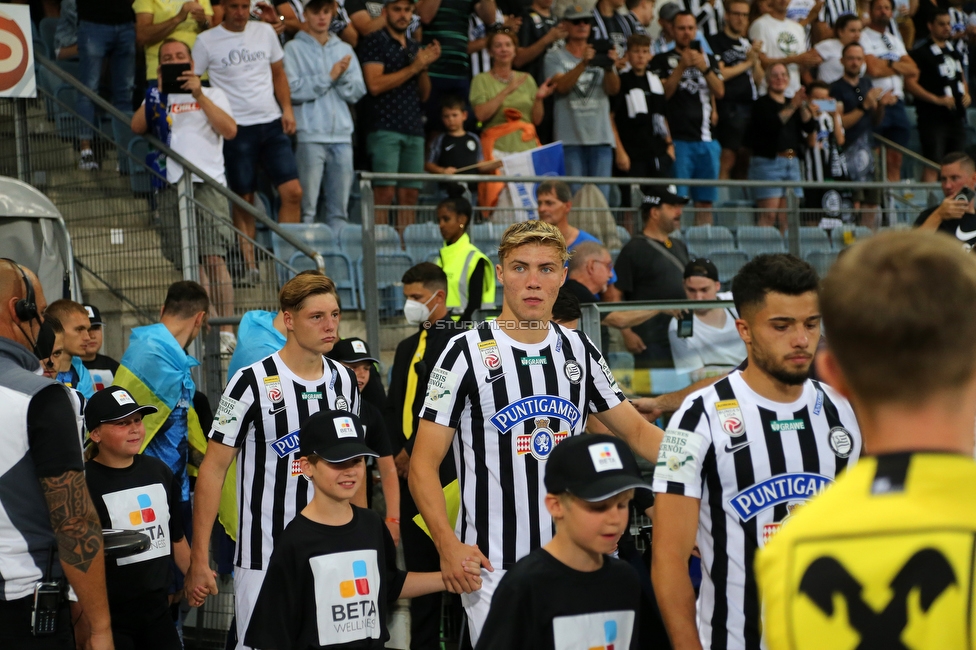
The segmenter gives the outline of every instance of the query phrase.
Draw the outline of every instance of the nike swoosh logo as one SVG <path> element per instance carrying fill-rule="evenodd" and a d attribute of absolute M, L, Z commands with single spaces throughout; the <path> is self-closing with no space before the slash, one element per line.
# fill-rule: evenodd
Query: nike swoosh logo
<path fill-rule="evenodd" d="M 502 373 L 500 374 L 495 376 L 487 375 L 485 378 L 485 382 L 489 384 L 493 383 L 498 380 L 504 377 L 506 373 Z"/>
<path fill-rule="evenodd" d="M 964 241 L 968 241 L 976 237 L 976 230 L 972 231 L 963 231 L 961 226 L 957 226 L 956 235 L 957 239 Z"/>
<path fill-rule="evenodd" d="M 283 411 L 287 408 L 284 404 L 276 409 L 272 408 L 268 410 L 268 414 L 273 416 Z"/>
<path fill-rule="evenodd" d="M 727 444 L 725 449 L 727 453 L 734 453 L 740 450 L 745 448 L 750 445 L 752 441 L 747 440 L 742 443 L 738 444 L 734 446 L 731 446 Z"/>
<path fill-rule="evenodd" d="M 449 151 L 456 145 L 452 144 L 447 146 L 446 146 L 444 150 L 447 151 Z"/>

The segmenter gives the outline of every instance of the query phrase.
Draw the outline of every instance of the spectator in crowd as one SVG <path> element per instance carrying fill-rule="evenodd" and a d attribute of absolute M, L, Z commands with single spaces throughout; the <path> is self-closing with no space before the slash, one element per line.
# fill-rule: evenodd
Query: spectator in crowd
<path fill-rule="evenodd" d="M 653 56 L 673 49 L 674 45 L 674 30 L 673 21 L 675 16 L 682 11 L 682 6 L 677 2 L 665 2 L 660 8 L 658 15 L 658 21 L 660 29 L 657 37 L 652 43 L 651 50 Z"/>
<path fill-rule="evenodd" d="M 350 107 L 365 95 L 366 88 L 359 62 L 351 46 L 339 39 L 331 37 L 330 27 L 336 6 L 335 0 L 308 0 L 304 8 L 306 31 L 300 31 L 284 48 L 285 66 L 292 102 L 297 105 L 296 120 L 297 138 L 296 155 L 300 182 L 303 188 L 302 201 L 302 218 L 305 223 L 314 223 L 321 189 L 325 193 L 325 223 L 337 231 L 348 222 L 348 204 L 354 178 L 352 139 L 354 128 Z"/>
<path fill-rule="evenodd" d="M 87 304 L 83 306 L 88 313 L 90 324 L 88 332 L 89 338 L 85 354 L 81 356 L 83 364 L 90 372 L 95 389 L 99 390 L 112 385 L 114 378 L 119 366 L 119 361 L 100 353 L 103 343 L 103 329 L 104 325 L 98 307 Z"/>
<path fill-rule="evenodd" d="M 609 97 L 617 94 L 620 87 L 620 79 L 615 64 L 618 59 L 616 49 L 610 49 L 603 64 L 606 68 L 597 66 L 595 48 L 587 42 L 590 36 L 592 13 L 577 4 L 568 8 L 561 19 L 569 34 L 564 47 L 551 50 L 546 54 L 544 66 L 545 75 L 553 81 L 555 94 L 554 107 L 554 138 L 563 142 L 566 174 L 570 176 L 609 177 L 612 173 L 614 138 L 610 114 Z M 609 203 L 609 184 L 597 184 L 598 188 Z M 573 188 L 574 192 L 580 188 L 576 183 Z"/>
<path fill-rule="evenodd" d="M 78 0 L 77 7 L 78 20 L 77 41 L 79 56 L 79 81 L 95 94 L 99 92 L 103 71 L 106 67 L 110 70 L 111 102 L 115 108 L 126 114 L 131 114 L 135 72 L 136 40 L 132 3 L 127 0 Z M 92 125 L 96 124 L 94 103 L 84 94 L 77 93 L 76 108 L 82 122 L 79 127 L 80 169 L 90 171 L 100 169 L 92 148 Z"/>
<path fill-rule="evenodd" d="M 158 49 L 157 83 L 147 88 L 143 105 L 132 115 L 131 128 L 136 135 L 151 132 L 220 184 L 226 185 L 225 164 L 225 143 L 238 137 L 238 128 L 227 94 L 218 87 L 204 87 L 193 69 L 194 62 L 188 45 L 182 41 L 167 39 Z M 193 174 L 193 197 L 201 210 L 198 220 L 198 240 L 201 284 L 212 298 L 211 307 L 215 316 L 228 317 L 233 315 L 234 303 L 233 283 L 226 262 L 229 251 L 233 249 L 235 236 L 227 198 Z M 182 249 L 177 190 L 172 187 L 163 193 L 164 200 L 160 212 L 163 221 L 160 231 L 163 253 L 178 269 L 182 269 Z M 163 65 L 191 65 L 178 79 L 185 93 L 163 93 Z M 176 160 L 165 160 L 163 171 L 168 182 L 174 186 L 183 177 L 184 169 Z M 220 332 L 221 352 L 230 354 L 237 342 L 231 325 L 224 325 Z"/>
<path fill-rule="evenodd" d="M 308 31 L 307 21 L 304 12 L 304 5 L 302 0 L 286 0 L 275 5 L 278 21 L 284 24 L 284 33 L 292 37 L 300 31 Z M 357 47 L 359 36 L 346 11 L 342 0 L 335 0 L 335 5 L 328 31 L 352 47 Z"/>
<path fill-rule="evenodd" d="M 409 269 L 402 277 L 403 292 L 408 307 L 403 310 L 408 323 L 418 330 L 398 343 L 395 351 L 385 414 L 401 486 L 401 536 L 405 565 L 408 571 L 434 571 L 440 568 L 439 556 L 431 538 L 413 520 L 418 511 L 407 484 L 410 461 L 430 373 L 451 338 L 466 329 L 467 323 L 452 320 L 445 304 L 449 281 L 443 270 L 435 264 L 424 262 Z M 441 594 L 411 599 L 411 647 L 417 650 L 440 650 Z M 447 456 L 440 466 L 441 487 L 449 485 L 457 479 L 453 456 Z M 450 594 L 451 608 L 457 618 L 460 613 L 460 598 Z"/>
<path fill-rule="evenodd" d="M 439 204 L 437 208 L 438 225 L 444 244 L 440 250 L 437 264 L 443 269 L 447 276 L 446 307 L 455 314 L 460 314 L 460 322 L 470 322 L 475 310 L 492 308 L 495 304 L 495 278 L 494 267 L 489 258 L 472 243 L 468 231 L 472 221 L 472 206 L 461 194 L 460 188 L 456 185 L 452 190 L 453 195 Z"/>
<path fill-rule="evenodd" d="M 738 162 L 744 172 L 748 160 L 747 153 L 743 151 L 745 133 L 751 120 L 753 103 L 757 97 L 757 83 L 761 85 L 764 79 L 764 71 L 758 55 L 763 43 L 750 44 L 747 38 L 749 3 L 745 0 L 734 0 L 728 4 L 724 29 L 708 39 L 719 62 L 719 68 L 725 87 L 724 96 L 717 102 L 718 118 L 716 136 L 721 146 L 719 178 L 727 179 L 732 177 L 732 171 Z"/>
<path fill-rule="evenodd" d="M 439 54 L 438 58 L 431 61 L 427 71 L 430 81 L 430 92 L 424 100 L 426 104 L 427 131 L 440 131 L 441 96 L 447 94 L 468 98 L 470 91 L 471 78 L 470 61 L 468 55 L 468 17 L 475 12 L 486 25 L 495 25 L 497 16 L 497 5 L 495 0 L 417 0 L 416 13 L 420 16 L 423 27 L 423 42 L 429 46 L 436 44 Z"/>
<path fill-rule="evenodd" d="M 688 199 L 677 194 L 677 189 L 673 186 L 653 188 L 642 204 L 643 230 L 625 245 L 616 259 L 617 287 L 628 301 L 645 300 L 684 300 L 683 274 L 689 259 L 687 247 L 682 240 L 671 238 L 670 234 L 679 229 L 682 210 Z M 635 356 L 635 367 L 670 367 L 673 363 L 667 331 L 671 315 L 661 314 L 634 328 L 634 336 L 625 335 L 625 345 Z"/>
<path fill-rule="evenodd" d="M 753 188 L 753 193 L 759 213 L 756 220 L 760 226 L 778 226 L 784 234 L 787 228 L 785 208 L 786 204 L 785 190 L 778 182 L 797 182 L 802 180 L 800 165 L 801 152 L 806 140 L 806 134 L 814 131 L 816 124 L 807 102 L 806 90 L 802 87 L 788 101 L 785 95 L 789 82 L 789 72 L 785 64 L 775 63 L 769 67 L 766 74 L 768 89 L 767 94 L 756 100 L 747 139 L 753 147 L 749 170 L 749 180 L 769 181 L 767 186 Z M 802 187 L 793 190 L 800 199 L 803 195 Z"/>
<path fill-rule="evenodd" d="M 568 277 L 566 283 L 561 287 L 556 299 L 553 304 L 552 316 L 552 320 L 567 329 L 579 329 L 579 321 L 582 316 L 581 304 L 579 298 L 571 291 L 567 289 Z"/>
<path fill-rule="evenodd" d="M 952 0 L 948 9 L 951 25 L 951 35 L 949 41 L 961 56 L 963 64 L 964 79 L 969 80 L 970 63 L 969 58 L 969 41 L 972 36 L 976 36 L 976 22 L 972 21 L 971 14 L 966 11 L 972 7 L 963 8 L 962 0 Z"/>
<path fill-rule="evenodd" d="M 190 491 L 188 466 L 199 467 L 206 445 L 201 425 L 193 405 L 193 399 L 196 389 L 190 370 L 200 363 L 184 351 L 205 326 L 210 306 L 208 297 L 202 286 L 192 281 L 180 281 L 169 286 L 158 324 L 134 328 L 131 333 L 128 347 L 120 362 L 114 385 L 123 387 L 142 404 L 156 407 L 157 412 L 144 419 L 147 439 L 143 444 L 143 453 L 163 461 L 173 474 L 180 486 L 183 520 L 190 521 Z"/>
<path fill-rule="evenodd" d="M 0 601 L 0 646 L 27 650 L 81 646 L 101 650 L 113 648 L 109 608 L 105 583 L 105 564 L 101 526 L 87 488 L 76 418 L 68 395 L 58 383 L 40 375 L 39 361 L 32 351 L 40 333 L 42 314 L 47 306 L 42 286 L 34 273 L 9 260 L 0 269 L 0 298 L 5 306 L 0 315 L 0 380 L 4 387 L 0 400 L 6 423 L 0 432 L 5 461 L 0 473 L 0 575 L 5 593 Z M 53 634 L 34 636 L 31 621 L 37 583 L 66 581 L 78 599 L 70 602 L 64 589 L 57 598 Z"/>
<path fill-rule="evenodd" d="M 227 379 L 230 380 L 239 369 L 250 365 L 270 355 L 284 347 L 286 340 L 286 330 L 284 325 L 282 311 L 273 312 L 261 310 L 247 311 L 242 317 L 238 329 L 238 345 L 235 349 L 228 365 Z"/>
<path fill-rule="evenodd" d="M 496 12 L 495 21 L 487 27 L 475 11 L 470 14 L 468 20 L 468 41 L 467 50 L 470 61 L 470 77 L 473 78 L 482 73 L 488 71 L 491 66 L 491 60 L 487 48 L 488 30 L 497 31 L 505 28 L 517 35 L 521 24 L 521 16 L 505 17 L 499 8 Z"/>
<path fill-rule="evenodd" d="M 540 123 L 544 114 L 543 101 L 553 91 L 554 85 L 548 80 L 539 87 L 530 73 L 514 71 L 513 65 L 518 49 L 514 32 L 505 29 L 494 32 L 488 36 L 487 49 L 491 56 L 491 69 L 474 77 L 471 82 L 470 99 L 476 119 L 484 125 L 482 148 L 490 154 L 492 150 L 507 152 L 523 151 L 538 146 L 534 126 Z M 517 132 L 507 125 L 511 122 L 528 123 L 529 127 L 521 127 Z M 517 111 L 519 116 L 514 116 L 510 111 Z M 525 135 L 531 135 L 527 142 Z M 491 130 L 500 126 L 505 128 Z"/>
<path fill-rule="evenodd" d="M 77 0 L 62 0 L 61 5 L 61 11 L 54 37 L 55 51 L 56 60 L 78 60 L 79 56 L 77 31 L 78 25 Z"/>
<path fill-rule="evenodd" d="M 666 103 L 663 84 L 657 75 L 647 70 L 651 59 L 650 37 L 645 34 L 633 34 L 628 38 L 626 57 L 631 69 L 620 74 L 620 91 L 614 100 L 611 118 L 614 126 L 616 143 L 615 160 L 617 168 L 629 176 L 636 178 L 657 177 L 670 178 L 675 153 L 666 115 Z"/>
<path fill-rule="evenodd" d="M 62 299 L 49 304 L 44 313 L 46 318 L 50 317 L 63 329 L 64 354 L 67 358 L 63 362 L 64 371 L 60 372 L 57 379 L 60 383 L 77 390 L 88 400 L 96 391 L 90 373 L 84 365 L 82 358 L 86 353 L 90 340 L 89 330 L 91 326 L 88 313 L 83 305 L 67 299 Z"/>
<path fill-rule="evenodd" d="M 923 156 L 930 160 L 941 161 L 949 153 L 962 150 L 966 143 L 966 110 L 971 103 L 967 80 L 964 73 L 962 55 L 949 40 L 952 28 L 948 11 L 939 10 L 932 13 L 928 26 L 930 39 L 911 51 L 911 56 L 920 71 L 918 77 L 905 77 L 905 89 L 914 96 L 918 120 L 918 128 Z M 923 170 L 921 180 L 925 182 L 934 182 L 937 177 L 937 171 L 926 166 Z"/>
<path fill-rule="evenodd" d="M 916 220 L 914 226 L 923 230 L 936 230 L 957 238 L 967 250 L 972 248 L 976 242 L 976 215 L 974 209 L 973 193 L 976 192 L 976 163 L 967 155 L 960 152 L 948 154 L 941 162 L 940 177 L 944 199 L 939 205 L 928 208 L 922 212 Z"/>
<path fill-rule="evenodd" d="M 398 570 L 392 537 L 374 512 L 357 508 L 352 501 L 357 489 L 368 480 L 364 458 L 377 455 L 367 444 L 364 425 L 356 415 L 340 409 L 313 414 L 299 431 L 296 467 L 314 490 L 310 500 L 280 533 L 243 640 L 247 647 L 265 648 L 278 646 L 286 640 L 296 640 L 307 647 L 383 647 L 391 639 L 388 627 L 389 610 L 397 599 L 417 597 L 446 590 L 441 572 L 417 573 Z M 469 558 L 461 561 L 462 572 L 471 572 L 473 581 L 479 583 L 478 562 Z M 352 575 L 350 582 L 336 583 L 331 576 Z"/>
<path fill-rule="evenodd" d="M 383 10 L 386 22 L 385 28 L 363 38 L 360 55 L 366 85 L 370 95 L 366 104 L 366 115 L 362 122 L 367 133 L 367 148 L 374 172 L 422 173 L 424 160 L 423 115 L 421 105 L 429 96 L 431 87 L 427 69 L 441 54 L 440 45 L 435 41 L 422 48 L 405 35 L 415 8 L 411 0 L 386 0 Z M 401 230 L 414 221 L 414 213 L 403 208 L 417 204 L 421 182 L 376 179 L 373 184 L 375 206 L 391 206 L 395 196 L 399 207 L 395 223 Z M 377 211 L 377 223 L 387 221 L 386 208 Z"/>
<path fill-rule="evenodd" d="M 68 367 L 64 364 L 66 359 L 63 348 L 63 329 L 59 326 L 55 329 L 53 319 L 49 318 L 43 323 L 37 338 L 35 348 L 41 363 L 42 375 L 56 381 L 59 373 Z"/>
<path fill-rule="evenodd" d="M 735 321 L 738 316 L 733 309 L 712 308 L 692 310 L 692 335 L 688 337 L 678 336 L 678 319 L 672 319 L 669 325 L 668 333 L 675 370 L 690 373 L 706 368 L 721 370 L 723 375 L 741 363 L 747 357 L 745 345 L 738 333 Z M 711 301 L 719 299 L 720 283 L 717 267 L 709 259 L 697 258 L 687 264 L 684 271 L 684 291 L 688 300 Z"/>
<path fill-rule="evenodd" d="M 381 1 L 349 0 L 345 8 L 349 16 L 351 24 L 357 33 L 360 40 L 368 35 L 385 28 L 387 24 L 387 19 L 383 12 L 384 3 Z M 413 13 L 408 26 L 405 32 L 406 38 L 419 42 L 423 32 L 419 15 Z"/>
<path fill-rule="evenodd" d="M 146 74 L 149 81 L 155 81 L 160 62 L 159 53 L 162 43 L 167 40 L 174 40 L 185 43 L 191 50 L 198 34 L 210 28 L 213 11 L 210 0 L 190 0 L 182 3 L 176 2 L 158 2 L 154 0 L 135 0 L 132 6 L 135 16 L 136 46 L 145 49 Z"/>
<path fill-rule="evenodd" d="M 900 36 L 889 31 L 892 15 L 892 0 L 870 0 L 870 20 L 859 41 L 864 51 L 867 68 L 867 77 L 871 79 L 874 86 L 896 98 L 896 102 L 886 106 L 882 122 L 873 131 L 904 147 L 908 146 L 911 127 L 905 110 L 904 95 L 905 78 L 917 78 L 919 72 L 917 66 L 908 54 Z M 894 183 L 901 179 L 902 153 L 889 147 L 887 151 L 887 180 Z"/>
<path fill-rule="evenodd" d="M 225 92 L 238 127 L 237 136 L 223 144 L 228 186 L 248 203 L 252 202 L 257 180 L 258 165 L 269 176 L 279 195 L 278 221 L 285 223 L 300 222 L 302 193 L 295 156 L 288 136 L 295 133 L 296 125 L 283 59 L 284 55 L 277 35 L 270 25 L 262 21 L 250 21 L 250 0 L 223 0 L 224 18 L 220 25 L 199 35 L 193 49 L 194 72 L 198 75 L 208 72 L 211 85 Z M 252 243 L 244 238 L 238 238 L 246 270 L 243 284 L 256 284 L 261 280 Z M 256 235 L 254 218 L 241 208 L 233 206 L 233 221 L 236 228 L 253 241 Z"/>
<path fill-rule="evenodd" d="M 809 106 L 816 124 L 816 130 L 808 135 L 805 156 L 805 180 L 813 182 L 813 186 L 804 189 L 805 204 L 807 208 L 823 211 L 824 217 L 849 219 L 849 209 L 853 204 L 853 192 L 849 190 L 838 190 L 830 187 L 829 182 L 849 180 L 846 161 L 842 153 L 846 140 L 846 134 L 843 125 L 844 104 L 831 98 L 829 86 L 825 82 L 816 81 L 809 85 Z M 825 110 L 820 106 L 827 105 L 832 101 L 837 105 L 834 111 Z"/>
<path fill-rule="evenodd" d="M 85 421 L 91 439 L 90 458 L 85 465 L 86 482 L 103 528 L 148 532 L 153 542 L 146 550 L 122 559 L 111 558 L 106 564 L 106 580 L 116 648 L 152 647 L 161 650 L 182 650 L 182 643 L 172 616 L 168 594 L 171 556 L 180 571 L 187 571 L 190 552 L 184 529 L 181 510 L 181 485 L 167 466 L 160 460 L 139 453 L 145 434 L 144 415 L 156 413 L 157 407 L 139 404 L 125 389 L 116 386 L 101 390 L 92 397 L 85 409 Z M 146 517 L 147 508 L 151 508 L 152 517 Z"/>
<path fill-rule="evenodd" d="M 625 4 L 629 15 L 633 23 L 641 28 L 642 31 L 636 29 L 637 33 L 642 33 L 648 36 L 655 13 L 655 0 L 626 0 Z"/>
<path fill-rule="evenodd" d="M 849 43 L 843 50 L 842 61 L 844 68 L 844 76 L 830 86 L 831 96 L 843 105 L 845 111 L 842 118 L 845 135 L 845 146 L 844 153 L 848 174 L 851 181 L 870 182 L 874 180 L 874 167 L 872 126 L 881 123 L 887 107 L 898 100 L 892 92 L 882 94 L 882 89 L 873 85 L 870 79 L 861 76 L 865 58 L 862 46 L 858 43 Z M 871 226 L 876 222 L 876 208 L 880 203 L 880 192 L 876 190 L 857 190 L 854 197 L 855 206 L 861 210 L 861 224 Z"/>
<path fill-rule="evenodd" d="M 366 445 L 377 454 L 376 460 L 385 504 L 385 523 L 396 545 L 399 545 L 401 521 L 400 508 L 400 489 L 389 435 L 381 408 L 363 397 L 360 408 L 360 414 L 366 434 Z M 372 368 L 380 361 L 371 355 L 366 342 L 357 337 L 339 340 L 326 356 L 354 372 L 360 394 L 364 396 L 364 390 L 370 381 Z M 353 504 L 362 508 L 368 508 L 372 498 L 373 482 L 370 480 L 363 483 L 352 499 Z M 372 470 L 369 466 L 368 476 L 372 477 Z"/>
<path fill-rule="evenodd" d="M 822 61 L 817 67 L 817 79 L 831 85 L 843 76 L 843 65 L 841 60 L 844 47 L 850 43 L 859 42 L 863 28 L 863 24 L 858 14 L 846 14 L 837 19 L 835 26 L 836 37 L 819 41 L 814 47 L 821 57 Z"/>
<path fill-rule="evenodd" d="M 628 517 L 635 488 L 648 488 L 633 453 L 626 443 L 612 436 L 597 434 L 568 439 L 556 447 L 545 467 L 545 504 L 556 530 L 552 540 L 541 548 L 534 550 L 507 573 L 499 585 L 478 644 L 478 650 L 533 650 L 537 648 L 560 647 L 566 639 L 578 640 L 607 639 L 607 646 L 623 648 L 638 648 L 641 589 L 637 573 L 621 558 L 611 557 L 628 527 Z"/>
<path fill-rule="evenodd" d="M 928 24 L 931 20 L 932 15 L 937 11 L 947 9 L 949 4 L 947 0 L 919 0 L 914 3 L 909 3 L 910 8 L 909 10 L 914 28 L 913 32 L 914 40 L 920 45 L 924 43 L 928 35 Z M 911 4 L 915 5 L 914 10 L 912 10 Z"/>
<path fill-rule="evenodd" d="M 620 13 L 625 6 L 625 0 L 597 0 L 592 12 L 592 22 L 589 42 L 598 52 L 595 62 L 606 69 L 609 67 L 603 58 L 609 49 L 614 49 L 617 55 L 613 62 L 618 70 L 624 65 L 624 58 L 627 48 L 627 39 L 634 33 L 645 33 L 644 28 L 633 19 L 629 13 Z"/>
<path fill-rule="evenodd" d="M 465 130 L 464 126 L 468 118 L 468 113 L 465 109 L 466 103 L 461 97 L 446 95 L 442 98 L 442 115 L 443 131 L 435 136 L 431 143 L 430 149 L 424 168 L 428 173 L 453 175 L 464 169 L 463 173 L 486 173 L 500 165 L 500 161 L 483 165 L 478 165 L 483 159 L 481 140 L 476 134 Z M 450 185 L 458 185 L 454 183 L 440 183 L 440 190 L 450 193 Z M 477 192 L 477 183 L 470 186 Z"/>
<path fill-rule="evenodd" d="M 554 226 L 560 231 L 566 243 L 567 249 L 571 254 L 576 246 L 585 242 L 601 243 L 595 236 L 574 226 L 569 223 L 569 217 L 572 207 L 573 198 L 569 185 L 559 180 L 547 180 L 538 185 L 537 190 L 538 216 L 539 220 Z"/>
<path fill-rule="evenodd" d="M 668 121 L 675 148 L 675 159 L 673 174 L 675 178 L 717 179 L 719 175 L 721 146 L 712 136 L 712 130 L 717 120 L 716 101 L 723 99 L 725 89 L 716 57 L 702 52 L 694 15 L 683 10 L 674 17 L 675 46 L 673 51 L 659 54 L 651 60 L 650 70 L 662 78 L 668 105 Z M 718 195 L 715 187 L 699 186 L 691 189 L 691 196 L 696 209 L 695 224 L 710 224 L 712 220 L 711 208 Z M 683 195 L 687 188 L 679 188 Z"/>
<path fill-rule="evenodd" d="M 601 353 L 581 334 L 552 323 L 552 307 L 566 274 L 558 271 L 569 256 L 557 228 L 535 219 L 510 225 L 500 243 L 498 276 L 504 289 L 503 307 L 498 319 L 452 338 L 432 372 L 409 472 L 409 486 L 439 551 L 443 576 L 451 591 L 462 592 L 472 644 L 477 648 L 495 589 L 509 567 L 552 538 L 552 523 L 537 484 L 540 468 L 563 438 L 585 433 L 585 409 L 645 458 L 656 455 L 663 432 L 643 419 L 623 396 Z M 462 514 L 455 526 L 450 524 L 438 469 L 452 445 L 463 468 L 458 470 Z M 464 559 L 475 559 L 482 565 L 480 584 L 458 569 Z M 515 436 L 502 445 L 489 444 L 481 454 L 481 441 L 497 440 Z M 485 499 L 493 499 L 502 511 L 484 512 Z"/>
<path fill-rule="evenodd" d="M 556 43 L 568 37 L 568 30 L 552 12 L 553 0 L 534 0 L 523 16 L 519 33 L 519 44 L 514 63 L 514 68 L 531 74 L 537 85 L 542 85 L 546 79 L 544 71 L 544 56 L 551 49 L 556 48 Z"/>
<path fill-rule="evenodd" d="M 333 281 L 319 273 L 307 272 L 290 279 L 282 288 L 279 299 L 288 341 L 280 351 L 238 371 L 226 387 L 210 430 L 206 454 L 198 475 L 194 500 L 194 538 L 191 545 L 191 565 L 186 577 L 187 590 L 194 595 L 199 585 L 208 594 L 217 594 L 217 586 L 208 564 L 212 530 L 221 502 L 222 486 L 232 461 L 239 459 L 236 476 L 237 493 L 242 504 L 251 504 L 251 508 L 241 508 L 236 530 L 237 550 L 234 575 L 235 610 L 238 648 L 244 648 L 243 640 L 276 542 L 276 532 L 283 529 L 312 497 L 313 487 L 301 478 L 296 463 L 297 432 L 312 414 L 329 410 L 344 410 L 358 415 L 360 398 L 354 373 L 324 356 L 335 344 L 340 310 Z"/>
<path fill-rule="evenodd" d="M 710 39 L 722 32 L 726 19 L 726 13 L 727 9 L 722 1 L 718 0 L 682 0 L 682 9 L 693 14 L 696 19 L 699 33 Z"/>
<path fill-rule="evenodd" d="M 840 23 L 843 18 L 850 16 L 858 17 L 860 13 L 858 0 L 822 0 L 821 6 L 815 21 L 811 25 L 811 41 L 816 44 L 833 37 L 840 32 Z"/>
<path fill-rule="evenodd" d="M 814 49 L 807 50 L 807 38 L 805 29 L 801 24 L 786 15 L 792 0 L 769 0 L 769 13 L 763 15 L 754 21 L 748 29 L 749 40 L 762 42 L 759 57 L 763 67 L 768 70 L 771 65 L 777 62 L 787 64 L 790 80 L 785 96 L 790 99 L 801 87 L 801 69 L 809 69 L 819 64 L 822 60 L 820 54 Z"/>

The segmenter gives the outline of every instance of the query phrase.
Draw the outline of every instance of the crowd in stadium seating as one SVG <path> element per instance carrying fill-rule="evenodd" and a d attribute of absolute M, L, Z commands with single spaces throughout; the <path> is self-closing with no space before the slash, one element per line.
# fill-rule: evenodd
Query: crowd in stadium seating
<path fill-rule="evenodd" d="M 185 43 L 195 69 L 173 86 L 191 90 L 193 74 L 228 96 L 228 113 L 239 127 L 235 138 L 223 133 L 227 184 L 242 196 L 252 195 L 259 164 L 278 192 L 280 222 L 323 221 L 335 228 L 345 223 L 355 171 L 461 173 L 491 173 L 502 155 L 561 140 L 567 175 L 603 177 L 747 178 L 771 182 L 751 197 L 762 211 L 760 225 L 782 225 L 783 180 L 875 180 L 875 133 L 937 161 L 966 146 L 970 40 L 976 36 L 976 11 L 957 0 L 863 0 L 674 0 L 655 6 L 654 0 L 600 0 L 596 3 L 555 3 L 551 0 L 431 0 L 387 2 L 289 0 L 272 5 L 238 0 L 177 2 L 62 0 L 52 49 L 60 60 L 78 57 L 81 81 L 91 89 L 108 88 L 113 105 L 127 112 L 141 105 L 160 76 L 161 48 L 168 40 Z M 388 218 L 400 229 L 413 222 L 420 182 L 374 182 L 375 204 L 407 206 Z M 815 191 L 806 196 L 807 206 L 837 213 L 838 203 L 861 209 L 863 225 L 874 226 L 875 192 Z M 711 224 L 715 187 L 691 187 L 696 224 Z M 486 184 L 478 189 L 478 205 L 506 204 L 505 188 Z M 79 142 L 82 169 L 99 167 L 89 132 Z M 902 153 L 887 148 L 887 180 L 901 178 Z M 78 111 L 90 120 L 94 106 L 79 94 Z M 254 229 L 243 211 L 233 221 L 249 235 Z M 598 188 L 611 205 L 620 199 L 603 184 Z M 167 110 L 193 103 L 171 98 Z M 926 169 L 922 180 L 934 180 L 936 170 Z"/>

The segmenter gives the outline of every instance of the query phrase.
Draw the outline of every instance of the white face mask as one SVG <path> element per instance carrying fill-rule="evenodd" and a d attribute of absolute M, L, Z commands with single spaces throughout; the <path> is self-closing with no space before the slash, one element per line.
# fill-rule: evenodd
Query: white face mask
<path fill-rule="evenodd" d="M 426 321 L 430 315 L 431 311 L 427 305 L 436 297 L 436 293 L 423 303 L 412 299 L 406 299 L 403 310 L 405 318 L 408 324 L 413 325 L 418 325 Z"/>

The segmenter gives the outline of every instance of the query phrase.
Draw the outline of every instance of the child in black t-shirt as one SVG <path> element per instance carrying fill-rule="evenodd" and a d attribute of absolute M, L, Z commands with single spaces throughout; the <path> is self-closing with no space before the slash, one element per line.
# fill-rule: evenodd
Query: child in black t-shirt
<path fill-rule="evenodd" d="M 520 560 L 502 579 L 497 588 L 476 650 L 542 650 L 571 647 L 588 648 L 612 646 L 616 650 L 638 649 L 637 614 L 640 603 L 640 583 L 633 566 L 610 556 L 627 525 L 630 501 L 636 488 L 649 489 L 628 446 L 614 437 L 599 433 L 568 438 L 555 447 L 546 464 L 546 506 L 557 527 L 552 541 Z"/>
<path fill-rule="evenodd" d="M 365 457 L 377 455 L 365 443 L 365 434 L 358 416 L 344 411 L 323 411 L 310 416 L 300 429 L 301 472 L 315 487 L 313 499 L 278 537 L 244 640 L 246 646 L 259 649 L 300 650 L 323 648 L 381 649 L 389 638 L 386 623 L 389 605 L 399 598 L 410 598 L 445 590 L 440 572 L 421 573 L 398 571 L 395 562 L 395 547 L 390 533 L 377 513 L 351 505 L 350 501 L 365 478 Z M 480 575 L 480 563 L 466 560 L 464 569 L 474 575 Z"/>
<path fill-rule="evenodd" d="M 628 38 L 626 58 L 631 67 L 628 71 L 620 74 L 621 88 L 614 100 L 612 118 L 617 138 L 615 154 L 615 164 L 620 171 L 631 177 L 640 178 L 647 177 L 670 178 L 674 154 L 673 144 L 666 116 L 666 102 L 663 85 L 659 77 L 647 69 L 651 59 L 650 38 L 643 34 L 633 34 Z"/>
<path fill-rule="evenodd" d="M 444 132 L 435 137 L 431 144 L 424 168 L 426 172 L 436 174 L 476 174 L 489 173 L 500 166 L 500 161 L 458 171 L 481 162 L 484 158 L 480 137 L 464 130 L 468 115 L 463 98 L 446 94 L 442 99 L 442 120 L 444 127 Z M 469 188 L 473 195 L 477 196 L 477 183 L 470 183 Z M 440 183 L 439 188 L 446 191 L 447 183 Z"/>
<path fill-rule="evenodd" d="M 171 612 L 168 593 L 171 580 L 170 557 L 184 573 L 189 565 L 190 550 L 184 535 L 181 514 L 182 486 L 162 460 L 139 454 L 146 433 L 141 417 L 157 411 L 154 406 L 140 406 L 124 388 L 114 386 L 95 393 L 85 407 L 85 420 L 92 444 L 89 453 L 95 455 L 86 464 L 86 481 L 103 528 L 137 531 L 148 535 L 151 541 L 148 549 L 131 556 L 106 559 L 106 580 L 115 647 L 166 650 L 181 650 L 182 646 Z"/>

